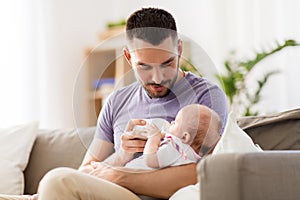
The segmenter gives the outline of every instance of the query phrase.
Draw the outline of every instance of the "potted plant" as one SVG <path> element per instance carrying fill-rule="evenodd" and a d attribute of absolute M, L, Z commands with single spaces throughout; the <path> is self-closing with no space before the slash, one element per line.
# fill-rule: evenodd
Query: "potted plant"
<path fill-rule="evenodd" d="M 253 105 L 257 104 L 261 99 L 261 92 L 264 87 L 271 77 L 280 72 L 277 70 L 273 70 L 263 75 L 263 79 L 255 80 L 257 86 L 254 92 L 249 91 L 247 83 L 249 74 L 253 71 L 254 67 L 260 62 L 270 56 L 278 52 L 287 47 L 300 45 L 294 40 L 287 40 L 282 44 L 277 43 L 275 48 L 271 50 L 266 52 L 256 53 L 255 58 L 244 61 L 240 61 L 234 57 L 235 54 L 224 62 L 225 70 L 225 74 L 218 74 L 217 77 L 221 84 L 228 98 L 233 110 L 245 116 L 255 115 L 259 114 L 258 111 L 253 110 Z"/>

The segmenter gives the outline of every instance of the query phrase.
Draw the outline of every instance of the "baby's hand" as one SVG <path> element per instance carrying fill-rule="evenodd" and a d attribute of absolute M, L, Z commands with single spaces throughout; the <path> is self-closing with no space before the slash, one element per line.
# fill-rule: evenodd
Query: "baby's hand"
<path fill-rule="evenodd" d="M 162 138 L 163 136 L 161 131 L 154 123 L 150 122 L 148 122 L 147 125 L 147 138 L 154 137 L 158 137 Z"/>

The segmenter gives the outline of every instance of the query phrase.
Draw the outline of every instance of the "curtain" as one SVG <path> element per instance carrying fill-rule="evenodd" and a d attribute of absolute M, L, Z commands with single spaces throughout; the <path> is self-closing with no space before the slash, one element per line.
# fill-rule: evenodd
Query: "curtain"
<path fill-rule="evenodd" d="M 0 110 L 0 127 L 4 127 L 18 123 L 23 123 L 39 119 L 38 118 L 39 109 L 38 94 L 38 82 L 36 66 L 36 45 L 35 41 L 36 33 L 36 27 L 34 19 L 33 5 L 33 1 L 27 0 L 12 0 L 8 1 L 1 1 L 0 6 L 0 22 L 1 26 L 0 49 L 1 60 L 0 67 L 0 89 L 1 93 Z"/>

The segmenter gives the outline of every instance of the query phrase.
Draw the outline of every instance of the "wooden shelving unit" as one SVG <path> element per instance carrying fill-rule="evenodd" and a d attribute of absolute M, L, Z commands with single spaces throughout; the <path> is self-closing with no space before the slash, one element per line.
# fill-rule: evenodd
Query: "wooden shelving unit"
<path fill-rule="evenodd" d="M 133 73 L 131 67 L 126 60 L 123 54 L 123 50 L 125 42 L 124 36 L 120 35 L 107 40 L 101 42 L 96 48 L 87 50 L 86 53 L 87 58 L 86 61 L 88 76 L 88 83 L 90 92 L 89 109 L 89 125 L 95 125 L 100 111 L 103 103 L 108 95 L 115 89 L 122 87 L 131 83 L 135 81 Z M 114 84 L 105 84 L 98 88 L 94 87 L 96 86 L 95 82 L 104 79 L 114 79 Z"/>

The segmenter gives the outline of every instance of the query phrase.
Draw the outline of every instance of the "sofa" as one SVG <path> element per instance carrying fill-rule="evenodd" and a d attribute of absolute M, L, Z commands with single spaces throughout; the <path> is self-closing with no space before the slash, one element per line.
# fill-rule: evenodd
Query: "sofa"
<path fill-rule="evenodd" d="M 210 155 L 203 158 L 198 165 L 198 171 L 200 183 L 200 195 L 202 200 L 220 199 L 237 200 L 245 199 L 246 200 L 291 199 L 300 199 L 300 109 L 294 109 L 285 112 L 269 115 L 238 118 L 238 124 L 252 139 L 257 144 L 264 150 L 263 152 L 241 153 L 234 153 Z M 39 181 L 47 171 L 57 167 L 65 167 L 78 168 L 94 135 L 95 127 L 84 128 L 69 130 L 39 130 L 31 151 L 28 164 L 24 172 L 25 180 L 25 194 L 32 194 L 36 193 Z"/>
<path fill-rule="evenodd" d="M 222 154 L 210 155 L 201 160 L 198 165 L 198 174 L 200 182 L 200 200 L 207 200 L 223 199 L 230 200 L 300 200 L 300 108 L 287 111 L 270 115 L 239 118 L 237 123 L 251 138 L 255 144 L 257 144 L 265 151 L 261 152 L 234 152 Z"/>
<path fill-rule="evenodd" d="M 39 182 L 46 173 L 52 169 L 59 167 L 69 167 L 77 169 L 80 165 L 87 150 L 93 138 L 96 127 L 89 127 L 87 128 L 73 129 L 43 130 L 39 130 L 39 131 L 32 149 L 28 164 L 24 172 L 25 180 L 25 187 L 24 194 L 35 194 L 37 190 Z"/>

